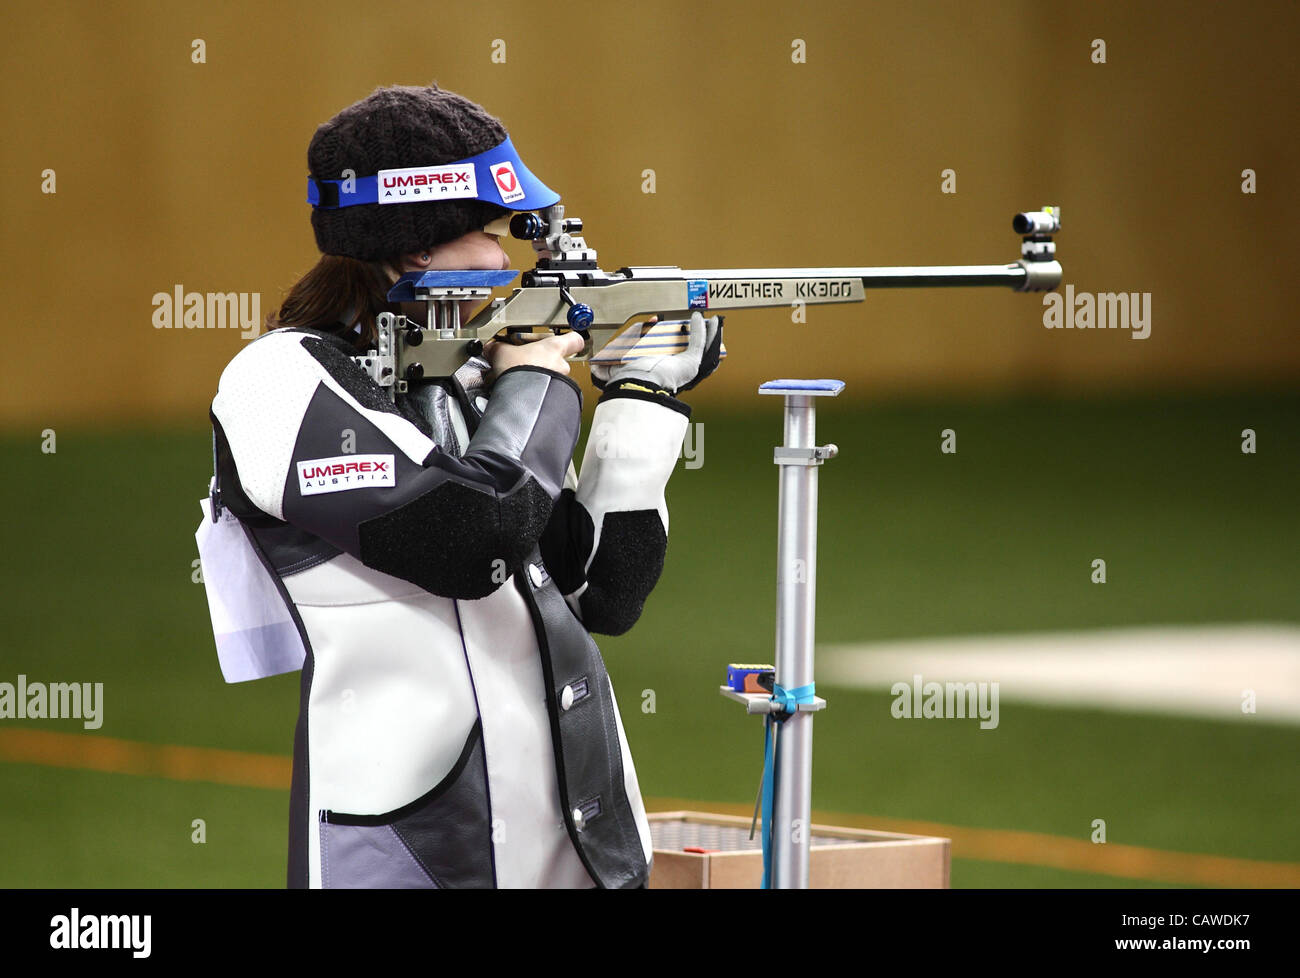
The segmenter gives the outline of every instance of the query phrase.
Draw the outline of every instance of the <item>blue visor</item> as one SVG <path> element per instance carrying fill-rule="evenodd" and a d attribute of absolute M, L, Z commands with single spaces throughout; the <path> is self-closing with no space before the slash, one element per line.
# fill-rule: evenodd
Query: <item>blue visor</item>
<path fill-rule="evenodd" d="M 476 199 L 517 211 L 539 210 L 559 202 L 560 196 L 537 179 L 523 163 L 508 136 L 505 141 L 490 150 L 453 163 L 380 170 L 377 174 L 342 180 L 318 180 L 308 177 L 308 201 L 314 208 L 333 209 L 363 204 L 391 204 Z"/>

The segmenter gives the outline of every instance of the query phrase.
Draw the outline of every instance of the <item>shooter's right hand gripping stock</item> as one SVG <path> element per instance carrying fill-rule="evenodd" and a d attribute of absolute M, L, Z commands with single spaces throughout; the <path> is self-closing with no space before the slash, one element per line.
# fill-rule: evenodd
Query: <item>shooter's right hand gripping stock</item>
<path fill-rule="evenodd" d="M 424 302 L 428 311 L 424 325 L 390 313 L 379 314 L 377 347 L 354 359 L 390 394 L 405 390 L 408 381 L 450 376 L 469 358 L 482 352 L 483 344 L 504 331 L 508 335 L 544 329 L 578 331 L 588 342 L 575 360 L 596 357 L 631 320 L 657 315 L 662 320 L 638 338 L 654 345 L 656 355 L 672 352 L 671 343 L 687 344 L 683 325 L 692 312 L 864 301 L 867 288 L 1001 286 L 1028 292 L 1054 290 L 1063 276 L 1051 235 L 1060 230 L 1060 208 L 1051 206 L 1015 215 L 1012 228 L 1023 236 L 1020 260 L 1002 265 L 718 269 L 683 269 L 673 266 L 624 267 L 608 274 L 597 266 L 597 254 L 582 238 L 583 221 L 564 217 L 564 206 L 557 204 L 539 213 L 517 213 L 509 224 L 513 237 L 531 241 L 540 258 L 508 297 L 493 300 L 464 325 L 459 322 L 459 302 L 490 297 L 492 288 L 511 284 L 517 273 L 506 271 L 441 271 L 408 273 L 397 282 L 387 297 L 394 302 Z M 638 343 L 624 341 L 600 359 L 609 363 L 636 359 Z"/>

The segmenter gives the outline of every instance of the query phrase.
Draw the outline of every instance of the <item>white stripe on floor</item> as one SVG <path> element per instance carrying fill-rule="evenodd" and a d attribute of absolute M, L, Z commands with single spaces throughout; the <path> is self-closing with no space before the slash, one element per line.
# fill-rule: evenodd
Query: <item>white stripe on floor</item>
<path fill-rule="evenodd" d="M 819 684 L 887 690 L 896 682 L 912 683 L 916 674 L 925 682 L 998 682 L 1001 699 L 1146 712 L 1161 712 L 1268 723 L 1300 724 L 1300 626 L 1278 624 L 1148 627 L 1075 632 L 1031 633 L 817 646 L 816 677 Z M 1243 714 L 1244 692 L 1255 692 L 1255 715 Z"/>

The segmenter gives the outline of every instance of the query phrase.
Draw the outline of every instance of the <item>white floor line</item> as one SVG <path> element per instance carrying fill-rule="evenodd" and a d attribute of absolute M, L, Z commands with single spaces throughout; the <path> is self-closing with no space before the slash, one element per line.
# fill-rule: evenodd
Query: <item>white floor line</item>
<path fill-rule="evenodd" d="M 1253 722 L 1300 724 L 1300 626 L 1285 624 L 1240 624 L 1208 626 L 1170 626 L 945 638 L 845 645 L 819 645 L 816 654 L 817 684 L 888 690 L 896 681 L 911 684 L 918 673 L 924 682 L 998 682 L 1001 699 L 1146 712 L 1160 712 Z M 1247 690 L 1254 692 L 1255 714 L 1242 712 Z"/>

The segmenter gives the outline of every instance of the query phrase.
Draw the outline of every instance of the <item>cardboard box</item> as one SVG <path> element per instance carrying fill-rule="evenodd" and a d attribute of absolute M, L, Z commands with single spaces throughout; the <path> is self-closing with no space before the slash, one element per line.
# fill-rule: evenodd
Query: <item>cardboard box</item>
<path fill-rule="evenodd" d="M 762 876 L 762 854 L 757 833 L 749 840 L 751 818 L 685 811 L 649 813 L 654 852 L 654 861 L 649 884 L 651 888 L 759 888 Z M 810 888 L 947 888 L 950 884 L 950 843 L 948 839 L 813 824 L 810 858 Z M 711 850 L 706 852 L 683 852 L 687 846 Z"/>

